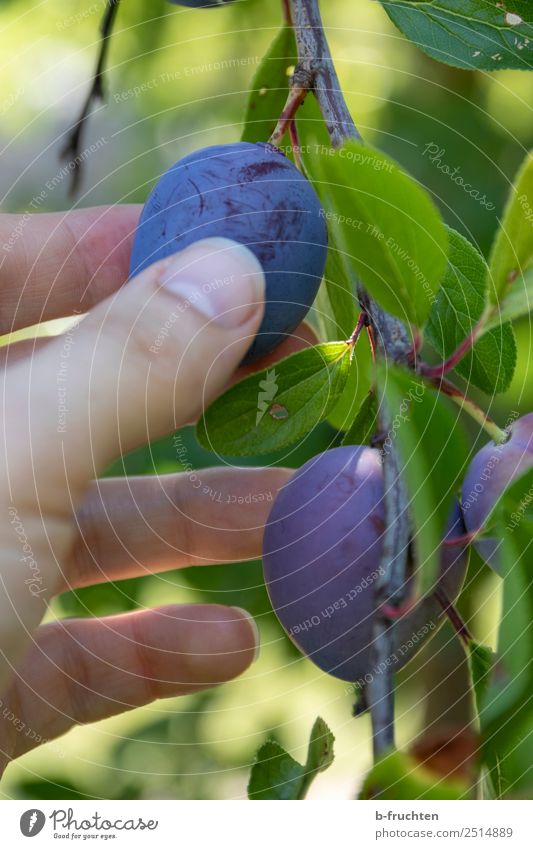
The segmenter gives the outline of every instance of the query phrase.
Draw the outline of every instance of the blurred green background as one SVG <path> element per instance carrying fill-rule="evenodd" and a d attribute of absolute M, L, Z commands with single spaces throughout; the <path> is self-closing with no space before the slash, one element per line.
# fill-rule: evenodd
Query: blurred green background
<path fill-rule="evenodd" d="M 226 602 L 247 608 L 256 616 L 262 633 L 262 657 L 244 677 L 220 689 L 176 701 L 167 701 L 88 727 L 79 729 L 10 765 L 1 787 L 5 798 L 240 798 L 245 795 L 248 772 L 256 748 L 268 736 L 277 738 L 298 760 L 304 760 L 307 736 L 315 716 L 321 714 L 337 736 L 335 764 L 313 786 L 311 798 L 352 798 L 371 759 L 368 718 L 351 718 L 351 699 L 343 683 L 328 678 L 295 653 L 273 617 L 262 582 L 260 563 L 183 570 L 67 594 L 56 600 L 52 615 L 101 615 L 176 601 Z M 448 223 L 470 237 L 487 254 L 510 182 L 533 139 L 533 89 L 530 76 L 521 72 L 469 73 L 443 66 L 423 56 L 396 31 L 379 4 L 370 0 L 327 0 L 322 6 L 334 58 L 352 113 L 365 139 L 393 155 L 432 192 Z M 279 0 L 243 0 L 219 10 L 188 10 L 157 0 L 123 0 L 110 52 L 109 101 L 93 114 L 83 147 L 103 141 L 87 161 L 78 206 L 143 201 L 156 178 L 176 159 L 199 147 L 239 138 L 247 90 L 257 65 L 279 27 L 281 15 Z M 0 4 L 1 89 L 0 94 L 0 193 L 3 211 L 61 210 L 73 205 L 59 160 L 60 140 L 85 96 L 96 52 L 102 0 L 41 0 L 3 0 Z M 464 724 L 469 718 L 468 699 L 462 696 L 466 672 L 451 632 L 446 627 L 401 676 L 398 694 L 398 742 L 406 747 L 448 703 L 443 722 Z M 472 591 L 462 607 L 477 637 L 494 645 L 499 601 L 498 582 L 474 559 L 468 579 Z M 518 326 L 519 358 L 513 386 L 504 396 L 482 401 L 502 425 L 511 410 L 532 410 L 533 384 L 526 379 L 532 341 L 528 320 Z M 180 469 L 169 440 L 164 440 L 115 463 L 112 474 L 164 473 Z M 326 424 L 282 461 L 295 467 L 339 438 Z M 440 161 L 460 173 L 487 202 L 485 206 L 458 186 L 429 158 L 427 145 L 438 145 Z M 189 462 L 199 468 L 221 462 L 198 447 L 190 429 L 184 433 Z M 276 462 L 272 456 L 254 462 Z"/>

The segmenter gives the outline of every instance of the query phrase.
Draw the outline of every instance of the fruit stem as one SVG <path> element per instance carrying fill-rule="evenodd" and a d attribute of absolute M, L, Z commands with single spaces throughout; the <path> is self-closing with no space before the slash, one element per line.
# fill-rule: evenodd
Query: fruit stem
<path fill-rule="evenodd" d="M 74 126 L 67 136 L 67 140 L 61 151 L 61 157 L 70 159 L 73 164 L 71 183 L 69 191 L 71 196 L 75 195 L 79 187 L 82 167 L 82 161 L 80 157 L 80 149 L 84 129 L 93 104 L 97 100 L 104 101 L 104 72 L 110 40 L 118 9 L 120 0 L 106 0 L 106 6 L 100 26 L 101 41 L 91 86 L 79 116 Z"/>
<path fill-rule="evenodd" d="M 364 328 L 368 326 L 368 317 L 365 310 L 360 312 L 356 326 L 354 330 L 351 335 L 347 341 L 347 344 L 354 348 Z"/>
<path fill-rule="evenodd" d="M 473 532 L 469 532 L 455 537 L 450 537 L 446 538 L 442 541 L 442 545 L 445 546 L 453 547 L 465 545 L 471 545 L 476 539 L 480 533 L 480 529 L 478 529 Z"/>
<path fill-rule="evenodd" d="M 302 103 L 309 90 L 306 86 L 291 84 L 287 100 L 283 110 L 279 118 L 275 128 L 268 141 L 272 145 L 278 146 L 289 129 L 299 107 Z"/>
<path fill-rule="evenodd" d="M 290 121 L 289 128 L 289 135 L 295 163 L 299 170 L 303 173 L 304 171 L 304 167 L 301 155 L 301 149 L 298 131 L 295 119 L 294 118 Z"/>
<path fill-rule="evenodd" d="M 467 645 L 471 642 L 473 638 L 466 624 L 463 620 L 458 611 L 441 587 L 437 587 L 434 592 L 435 597 L 448 617 L 457 634 L 464 644 Z"/>
<path fill-rule="evenodd" d="M 509 436 L 508 432 L 499 427 L 480 407 L 463 393 L 452 383 L 443 377 L 431 379 L 431 382 L 441 391 L 449 397 L 456 403 L 478 423 L 487 433 L 496 444 L 500 444 L 506 442 Z"/>
<path fill-rule="evenodd" d="M 367 335 L 371 353 L 372 361 L 375 367 L 376 361 L 376 347 L 374 337 L 373 329 L 370 324 L 367 328 Z"/>
<path fill-rule="evenodd" d="M 488 320 L 491 316 L 493 312 L 493 308 L 489 305 L 484 309 L 483 313 L 470 332 L 451 355 L 445 360 L 437 366 L 430 366 L 422 362 L 418 368 L 419 373 L 430 379 L 438 379 L 446 374 L 454 368 L 472 348 L 484 329 Z"/>
<path fill-rule="evenodd" d="M 288 25 L 292 25 L 292 18 L 291 13 L 290 4 L 289 0 L 282 0 L 282 7 L 284 22 Z"/>

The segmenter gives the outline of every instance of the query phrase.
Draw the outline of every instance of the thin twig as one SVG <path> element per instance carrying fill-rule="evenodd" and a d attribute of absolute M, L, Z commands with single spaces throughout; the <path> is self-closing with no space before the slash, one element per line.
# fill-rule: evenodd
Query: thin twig
<path fill-rule="evenodd" d="M 299 107 L 303 102 L 309 90 L 306 86 L 294 85 L 294 82 L 291 86 L 286 103 L 274 130 L 269 139 L 269 143 L 273 145 L 279 145 L 286 133 L 290 128 Z"/>
<path fill-rule="evenodd" d="M 418 367 L 418 372 L 429 379 L 439 379 L 456 367 L 456 366 L 472 348 L 486 327 L 487 321 L 492 314 L 493 310 L 489 308 L 485 310 L 468 335 L 462 341 L 455 351 L 441 363 L 436 366 L 429 366 L 424 363 L 420 363 Z"/>
<path fill-rule="evenodd" d="M 483 530 L 483 528 L 470 532 L 452 537 L 447 537 L 442 541 L 442 545 L 445 546 L 454 547 L 464 545 L 472 545 L 480 535 Z"/>
<path fill-rule="evenodd" d="M 291 13 L 290 4 L 289 0 L 282 0 L 282 7 L 284 22 L 288 25 L 292 25 L 292 18 Z"/>
<path fill-rule="evenodd" d="M 367 327 L 368 318 L 366 312 L 362 310 L 358 318 L 356 326 L 349 339 L 348 338 L 348 343 L 353 347 L 355 347 L 361 333 L 365 327 Z"/>
<path fill-rule="evenodd" d="M 109 44 L 120 0 L 107 0 L 107 4 L 100 27 L 101 41 L 91 86 L 78 119 L 73 128 L 69 133 L 67 140 L 61 152 L 62 158 L 67 158 L 73 162 L 72 179 L 70 190 L 71 196 L 77 193 L 81 176 L 81 163 L 80 154 L 82 137 L 85 126 L 93 105 L 96 101 L 105 99 L 104 76 Z"/>
<path fill-rule="evenodd" d="M 465 644 L 469 644 L 473 638 L 466 624 L 455 607 L 442 588 L 438 586 L 434 592 L 435 597 L 448 617 L 456 632 L 460 638 Z"/>
<path fill-rule="evenodd" d="M 501 428 L 489 417 L 485 411 L 469 398 L 456 386 L 444 377 L 431 380 L 434 386 L 450 398 L 487 432 L 494 442 L 498 444 L 506 442 L 509 437 L 509 433 Z"/>
<path fill-rule="evenodd" d="M 289 134 L 292 151 L 295 163 L 299 170 L 303 172 L 304 168 L 301 153 L 301 148 L 298 130 L 294 117 L 289 124 Z"/>

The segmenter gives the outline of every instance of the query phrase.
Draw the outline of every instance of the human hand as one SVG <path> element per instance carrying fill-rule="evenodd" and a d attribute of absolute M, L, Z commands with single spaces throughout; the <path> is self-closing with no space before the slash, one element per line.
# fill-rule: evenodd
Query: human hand
<path fill-rule="evenodd" d="M 257 629 L 246 611 L 220 605 L 175 605 L 100 619 L 65 620 L 39 625 L 53 596 L 64 590 L 193 564 L 243 561 L 259 555 L 264 522 L 274 496 L 289 474 L 285 469 L 203 469 L 199 488 L 188 474 L 93 481 L 116 457 L 196 419 L 204 406 L 231 381 L 260 323 L 263 309 L 264 277 L 256 258 L 245 248 L 220 238 L 203 242 L 153 266 L 123 288 L 139 208 L 125 206 L 28 217 L 0 216 L 0 242 L 2 246 L 0 334 L 52 318 L 87 312 L 77 327 L 61 337 L 20 342 L 0 349 L 3 368 L 2 464 L 0 482 L 0 768 L 40 742 L 53 739 L 75 724 L 94 721 L 163 697 L 188 693 L 232 679 L 245 670 L 257 654 Z M 308 328 L 277 350 L 276 359 L 313 340 Z M 242 508 L 234 505 L 251 492 L 261 497 Z M 205 496 L 212 490 L 222 494 L 219 500 Z"/>

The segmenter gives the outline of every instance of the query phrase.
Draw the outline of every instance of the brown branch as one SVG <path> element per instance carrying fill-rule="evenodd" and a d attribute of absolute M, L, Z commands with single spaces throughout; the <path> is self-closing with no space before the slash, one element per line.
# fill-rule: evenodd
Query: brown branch
<path fill-rule="evenodd" d="M 294 84 L 294 76 L 286 103 L 279 118 L 275 128 L 269 139 L 269 143 L 273 145 L 279 145 L 293 122 L 298 109 L 303 102 L 309 90 L 309 87 Z"/>
<path fill-rule="evenodd" d="M 61 152 L 62 158 L 67 158 L 73 162 L 72 179 L 70 190 L 72 196 L 78 191 L 81 174 L 81 164 L 80 155 L 83 132 L 94 103 L 105 99 L 104 76 L 109 44 L 120 0 L 107 0 L 107 4 L 100 27 L 101 41 L 92 83 L 78 119 L 68 135 L 67 140 Z"/>
<path fill-rule="evenodd" d="M 290 0 L 282 0 L 282 9 L 284 21 L 286 25 L 292 25 L 292 21 L 290 5 Z"/>
<path fill-rule="evenodd" d="M 471 642 L 473 638 L 466 624 L 453 604 L 441 587 L 437 587 L 434 592 L 435 597 L 450 621 L 460 639 L 467 645 Z"/>
<path fill-rule="evenodd" d="M 348 108 L 341 89 L 323 26 L 317 0 L 291 0 L 292 17 L 298 51 L 298 68 L 308 74 L 313 83 L 313 91 L 321 110 L 333 147 L 340 147 L 348 138 L 362 140 Z"/>
<path fill-rule="evenodd" d="M 374 757 L 379 758 L 394 746 L 394 697 L 393 678 L 389 659 L 393 651 L 393 630 L 386 614 L 387 606 L 398 607 L 403 603 L 405 593 L 409 536 L 408 497 L 402 478 L 399 460 L 394 447 L 384 456 L 385 510 L 386 526 L 383 539 L 382 574 L 376 583 L 375 598 L 376 611 L 372 647 L 372 667 L 382 672 L 374 674 L 367 688 L 367 697 L 372 719 Z M 361 140 L 342 93 L 322 23 L 317 0 L 291 0 L 292 17 L 298 49 L 298 71 L 307 75 L 320 108 L 333 146 L 340 147 L 348 140 Z M 358 294 L 361 306 L 370 319 L 369 334 L 374 341 L 377 353 L 393 363 L 408 363 L 412 347 L 408 332 L 402 322 L 384 312 L 359 285 Z M 390 417 L 385 404 L 381 404 L 378 419 L 378 429 L 384 440 L 391 427 Z"/>
<path fill-rule="evenodd" d="M 454 352 L 441 363 L 436 366 L 430 366 L 425 363 L 421 362 L 418 367 L 419 373 L 430 379 L 438 379 L 442 377 L 454 368 L 472 348 L 486 327 L 487 321 L 491 316 L 493 310 L 490 308 L 485 310 L 468 335 L 462 341 Z"/>

